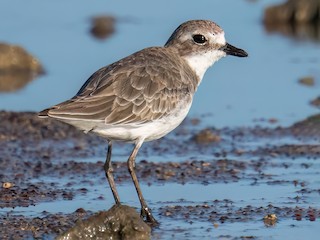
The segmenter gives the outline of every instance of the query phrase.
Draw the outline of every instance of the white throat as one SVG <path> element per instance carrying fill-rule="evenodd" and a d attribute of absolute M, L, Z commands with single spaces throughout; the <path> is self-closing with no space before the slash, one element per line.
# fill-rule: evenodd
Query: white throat
<path fill-rule="evenodd" d="M 192 70 L 196 73 L 200 80 L 199 85 L 204 75 L 208 68 L 214 64 L 218 60 L 226 55 L 223 51 L 219 50 L 215 50 L 213 51 L 209 51 L 205 53 L 201 54 L 197 54 L 186 56 L 184 58 L 188 63 Z"/>
<path fill-rule="evenodd" d="M 220 33 L 214 35 L 210 33 L 206 34 L 209 43 L 208 48 L 206 52 L 194 52 L 193 54 L 187 55 L 184 58 L 188 63 L 191 68 L 192 68 L 199 78 L 199 85 L 208 68 L 221 58 L 226 56 L 226 53 L 224 51 L 217 49 L 213 49 L 210 45 L 214 45 L 218 44 L 222 46 L 226 44 L 225 35 L 224 37 L 224 32 L 220 32 Z M 193 34 L 190 34 L 189 38 L 191 38 Z M 197 32 L 192 33 L 196 35 Z"/>

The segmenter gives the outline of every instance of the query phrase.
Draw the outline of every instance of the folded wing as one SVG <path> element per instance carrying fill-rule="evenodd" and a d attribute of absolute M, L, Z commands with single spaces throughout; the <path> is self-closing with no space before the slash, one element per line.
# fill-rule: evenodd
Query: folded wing
<path fill-rule="evenodd" d="M 192 94 L 195 90 L 196 86 L 194 73 L 182 62 L 172 61 L 171 53 L 166 51 L 159 51 L 155 48 L 149 48 L 148 51 L 143 50 L 99 70 L 92 75 L 73 98 L 43 111 L 42 114 L 55 118 L 69 120 L 103 121 L 107 124 L 139 124 L 158 119 L 168 115 L 183 101 L 192 101 Z M 181 71 L 181 64 L 186 68 Z"/>

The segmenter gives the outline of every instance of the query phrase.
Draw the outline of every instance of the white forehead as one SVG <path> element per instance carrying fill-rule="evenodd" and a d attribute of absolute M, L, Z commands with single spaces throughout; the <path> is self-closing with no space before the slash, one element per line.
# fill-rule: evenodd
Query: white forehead
<path fill-rule="evenodd" d="M 223 31 L 219 33 L 212 35 L 214 34 L 207 35 L 209 36 L 209 40 L 211 43 L 215 43 L 219 44 L 224 45 L 226 44 L 225 35 Z"/>

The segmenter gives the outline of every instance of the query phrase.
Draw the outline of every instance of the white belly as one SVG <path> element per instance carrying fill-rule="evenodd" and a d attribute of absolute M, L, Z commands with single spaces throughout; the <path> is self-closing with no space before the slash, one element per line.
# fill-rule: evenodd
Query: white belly
<path fill-rule="evenodd" d="M 103 121 L 96 121 L 74 120 L 58 119 L 72 125 L 86 132 L 92 132 L 104 138 L 111 140 L 121 141 L 128 142 L 136 142 L 137 140 L 144 141 L 151 141 L 162 137 L 170 132 L 178 126 L 184 119 L 188 113 L 191 106 L 191 102 L 189 103 L 184 102 L 177 106 L 176 111 L 166 117 L 156 120 L 141 124 L 107 124 Z"/>
<path fill-rule="evenodd" d="M 151 141 L 163 137 L 177 127 L 183 121 L 187 114 L 191 106 L 191 103 L 183 107 L 179 107 L 175 113 L 164 118 L 146 123 L 137 125 L 133 124 L 113 125 L 100 124 L 91 131 L 103 137 L 111 140 L 115 140 L 129 142 L 133 142 L 137 140 Z"/>

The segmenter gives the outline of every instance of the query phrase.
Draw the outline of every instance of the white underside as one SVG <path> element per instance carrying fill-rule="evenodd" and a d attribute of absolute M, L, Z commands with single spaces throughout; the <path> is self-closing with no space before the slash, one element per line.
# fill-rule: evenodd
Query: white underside
<path fill-rule="evenodd" d="M 199 85 L 204 75 L 208 68 L 221 58 L 226 56 L 225 52 L 224 52 L 220 50 L 213 50 L 200 55 L 193 55 L 185 57 L 185 59 L 188 63 L 192 70 L 194 70 L 200 80 L 199 83 Z"/>
<path fill-rule="evenodd" d="M 141 124 L 130 124 L 114 125 L 106 124 L 101 121 L 93 121 L 73 120 L 59 119 L 81 129 L 85 132 L 91 131 L 104 138 L 111 140 L 129 142 L 134 142 L 151 141 L 162 137 L 170 132 L 178 126 L 184 119 L 188 113 L 192 103 L 186 104 L 185 103 L 177 107 L 177 111 L 174 113 L 164 118 L 157 120 Z"/>
<path fill-rule="evenodd" d="M 200 79 L 199 84 L 208 68 L 221 58 L 226 56 L 226 53 L 224 51 L 217 49 L 212 49 L 208 46 L 207 52 L 194 52 L 194 54 L 185 56 L 185 60 L 187 61 L 189 65 L 194 71 Z M 222 46 L 226 44 L 225 35 L 224 37 L 224 32 L 222 32 L 217 34 L 213 34 L 209 33 L 205 34 L 208 38 L 209 46 L 215 44 L 219 44 Z M 198 32 L 192 32 L 194 33 L 190 33 L 190 35 L 186 35 L 186 39 L 184 40 L 187 40 L 192 37 L 192 34 L 198 34 Z"/>

